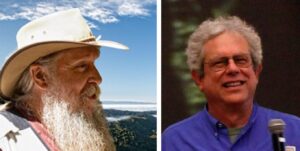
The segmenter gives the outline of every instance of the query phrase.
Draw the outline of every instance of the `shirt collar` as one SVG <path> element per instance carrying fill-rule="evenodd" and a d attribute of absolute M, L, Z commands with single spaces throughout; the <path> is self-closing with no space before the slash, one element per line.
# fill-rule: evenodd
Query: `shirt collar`
<path fill-rule="evenodd" d="M 222 123 L 222 122 L 218 120 L 209 113 L 208 110 L 207 105 L 206 105 L 203 111 L 204 111 L 204 116 L 205 116 L 207 121 L 208 121 L 209 126 L 215 128 L 221 128 L 226 126 Z M 256 115 L 257 110 L 258 106 L 255 102 L 253 105 L 253 107 L 252 112 L 249 120 L 245 126 L 246 127 L 250 127 L 248 126 L 253 124 L 251 123 L 254 123 L 257 116 Z"/>

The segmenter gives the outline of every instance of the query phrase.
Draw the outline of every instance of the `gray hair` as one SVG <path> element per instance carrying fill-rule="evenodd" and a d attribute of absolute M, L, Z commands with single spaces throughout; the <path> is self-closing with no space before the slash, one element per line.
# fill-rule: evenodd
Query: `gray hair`
<path fill-rule="evenodd" d="M 254 68 L 255 68 L 262 63 L 262 51 L 261 40 L 258 34 L 253 27 L 249 25 L 236 16 L 230 17 L 219 17 L 215 19 L 210 19 L 205 21 L 199 25 L 197 29 L 193 32 L 188 41 L 186 52 L 188 60 L 187 61 L 190 70 L 194 70 L 199 72 L 200 76 L 204 75 L 203 64 L 204 55 L 203 52 L 203 46 L 208 40 L 225 32 L 226 31 L 231 31 L 236 32 L 240 34 L 245 38 L 249 45 Z"/>
<path fill-rule="evenodd" d="M 25 100 L 30 99 L 31 94 L 32 90 L 34 84 L 31 76 L 29 71 L 30 67 L 29 65 L 22 74 L 17 83 L 13 92 L 12 98 L 11 98 L 14 103 L 15 107 L 21 107 L 25 105 L 26 106 Z M 42 57 L 37 60 L 33 63 L 30 65 L 34 64 L 38 64 L 47 67 L 50 72 L 49 73 L 56 71 L 54 70 L 55 66 L 54 67 L 53 62 L 56 60 L 58 52 L 44 57 Z"/>

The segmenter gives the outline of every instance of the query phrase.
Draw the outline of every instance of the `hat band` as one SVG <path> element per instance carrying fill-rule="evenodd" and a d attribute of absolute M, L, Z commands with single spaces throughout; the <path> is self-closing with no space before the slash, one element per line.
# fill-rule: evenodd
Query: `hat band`
<path fill-rule="evenodd" d="M 80 41 L 83 42 L 87 42 L 96 41 L 95 37 L 93 36 L 90 37 L 82 40 Z"/>

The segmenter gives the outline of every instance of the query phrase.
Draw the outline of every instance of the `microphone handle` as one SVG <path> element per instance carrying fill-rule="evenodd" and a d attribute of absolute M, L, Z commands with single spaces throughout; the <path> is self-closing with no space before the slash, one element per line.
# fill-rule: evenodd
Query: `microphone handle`
<path fill-rule="evenodd" d="M 273 133 L 272 136 L 273 145 L 274 151 L 285 151 L 285 147 L 284 142 L 285 144 L 285 138 L 284 138 L 282 133 L 277 134 Z"/>

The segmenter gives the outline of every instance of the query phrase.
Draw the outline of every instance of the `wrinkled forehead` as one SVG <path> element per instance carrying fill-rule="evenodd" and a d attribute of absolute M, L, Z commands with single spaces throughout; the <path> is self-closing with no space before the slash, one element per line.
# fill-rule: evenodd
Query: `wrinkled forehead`
<path fill-rule="evenodd" d="M 207 55 L 212 56 L 226 55 L 231 56 L 235 54 L 248 53 L 250 53 L 249 46 L 249 44 L 247 40 L 243 35 L 238 32 L 232 31 L 226 31 L 216 35 L 205 42 L 203 46 L 202 57 L 206 59 Z"/>
<path fill-rule="evenodd" d="M 96 59 L 100 56 L 100 51 L 98 47 L 78 47 L 80 48 L 76 48 L 68 49 L 64 50 L 58 53 L 59 58 L 64 59 L 75 59 L 90 58 L 95 60 Z"/>

